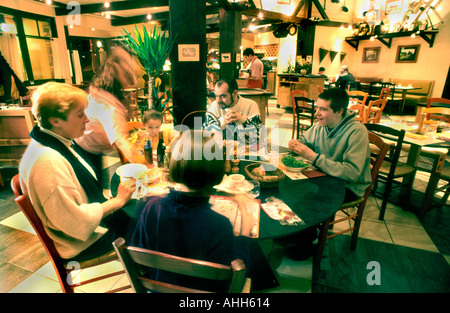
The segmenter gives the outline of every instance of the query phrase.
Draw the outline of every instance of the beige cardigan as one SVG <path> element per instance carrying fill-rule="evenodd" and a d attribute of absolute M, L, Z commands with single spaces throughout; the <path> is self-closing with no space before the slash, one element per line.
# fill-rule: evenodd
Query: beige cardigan
<path fill-rule="evenodd" d="M 23 157 L 19 169 L 21 186 L 24 193 L 29 196 L 31 202 L 42 222 L 47 233 L 54 242 L 57 250 L 63 259 L 72 258 L 87 248 L 102 236 L 107 230 L 99 225 L 103 215 L 101 203 L 89 203 L 85 193 L 78 181 L 75 173 L 69 162 L 58 152 L 37 142 L 32 140 Z M 69 145 L 69 141 L 64 143 Z"/>

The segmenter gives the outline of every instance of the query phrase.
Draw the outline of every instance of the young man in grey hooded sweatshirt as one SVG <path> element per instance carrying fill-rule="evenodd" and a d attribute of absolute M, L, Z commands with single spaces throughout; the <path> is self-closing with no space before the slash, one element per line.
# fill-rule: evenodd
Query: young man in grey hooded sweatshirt
<path fill-rule="evenodd" d="M 317 122 L 301 136 L 301 140 L 291 140 L 288 146 L 290 150 L 311 161 L 314 166 L 329 175 L 343 179 L 346 183 L 346 196 L 344 202 L 350 201 L 360 197 L 364 196 L 365 190 L 371 183 L 370 160 L 370 153 L 368 136 L 368 132 L 365 126 L 356 120 L 356 113 L 348 114 L 347 107 L 349 103 L 349 98 L 345 90 L 338 88 L 331 88 L 320 94 L 316 104 L 316 111 L 315 115 Z"/>

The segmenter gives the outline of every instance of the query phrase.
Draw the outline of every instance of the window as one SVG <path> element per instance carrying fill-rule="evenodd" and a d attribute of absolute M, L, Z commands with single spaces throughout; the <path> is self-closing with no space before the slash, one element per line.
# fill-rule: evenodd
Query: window
<path fill-rule="evenodd" d="M 7 54 L 3 52 L 6 45 L 10 48 L 8 54 L 11 61 L 10 65 L 18 76 L 24 81 L 26 85 L 40 84 L 46 81 L 53 80 L 59 75 L 56 72 L 54 61 L 58 54 L 57 46 L 51 39 L 57 36 L 54 18 L 42 16 L 12 9 L 0 7 L 0 17 L 5 15 L 5 23 L 0 24 L 0 47 L 3 54 Z"/>

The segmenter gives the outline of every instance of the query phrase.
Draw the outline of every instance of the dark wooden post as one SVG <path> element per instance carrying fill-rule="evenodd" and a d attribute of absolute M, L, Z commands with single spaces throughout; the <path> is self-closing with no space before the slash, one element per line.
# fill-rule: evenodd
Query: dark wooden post
<path fill-rule="evenodd" d="M 220 22 L 219 20 L 219 36 L 220 40 L 219 44 L 220 56 L 220 77 L 228 76 L 237 78 L 239 75 L 239 62 L 236 62 L 236 54 L 240 54 L 240 48 L 242 36 L 242 15 L 241 11 L 233 10 L 226 10 L 222 8 L 219 11 Z M 224 62 L 224 57 L 228 58 L 225 60 L 230 62 Z"/>
<path fill-rule="evenodd" d="M 206 48 L 206 4 L 204 0 L 191 0 L 187 1 L 169 0 L 170 22 L 170 26 L 169 31 L 172 36 L 178 34 L 174 47 L 170 55 L 171 67 L 172 99 L 174 107 L 174 121 L 175 125 L 180 124 L 184 117 L 189 113 L 194 111 L 206 109 L 206 57 L 207 53 Z M 189 57 L 191 52 L 194 53 L 195 61 L 183 61 L 183 58 Z M 185 46 L 185 55 L 179 55 L 179 47 L 182 51 L 183 45 L 195 45 L 193 46 Z M 187 124 L 188 128 L 194 125 Z"/>

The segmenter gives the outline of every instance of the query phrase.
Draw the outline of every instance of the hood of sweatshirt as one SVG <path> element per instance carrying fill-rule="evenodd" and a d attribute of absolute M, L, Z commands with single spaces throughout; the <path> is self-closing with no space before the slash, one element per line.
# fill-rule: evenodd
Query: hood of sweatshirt
<path fill-rule="evenodd" d="M 356 113 L 353 113 L 346 115 L 336 127 L 330 130 L 328 127 L 325 127 L 329 138 L 333 138 L 337 136 L 347 127 L 355 123 L 359 123 L 356 119 Z"/>

